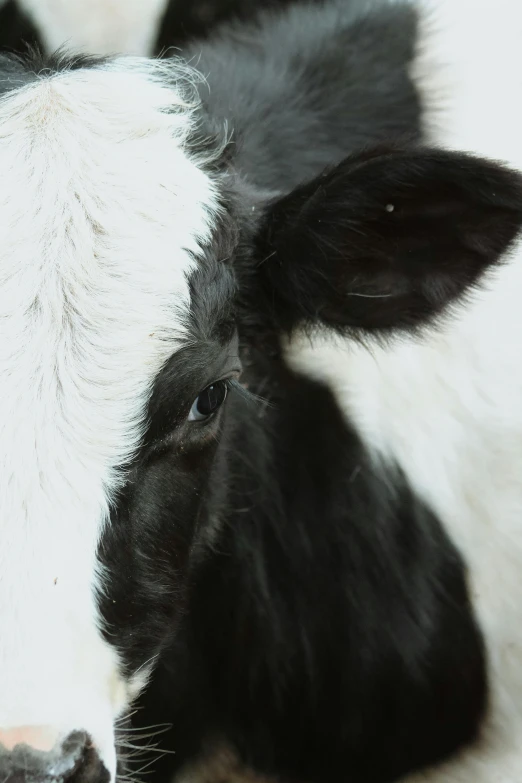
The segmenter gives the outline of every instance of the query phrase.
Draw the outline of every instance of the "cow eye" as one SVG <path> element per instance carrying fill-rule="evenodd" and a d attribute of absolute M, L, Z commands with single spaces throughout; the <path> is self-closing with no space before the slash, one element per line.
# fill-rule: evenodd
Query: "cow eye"
<path fill-rule="evenodd" d="M 207 419 L 215 413 L 225 401 L 227 395 L 228 387 L 227 381 L 223 380 L 214 383 L 205 388 L 198 396 L 193 403 L 188 417 L 188 421 L 202 421 Z"/>

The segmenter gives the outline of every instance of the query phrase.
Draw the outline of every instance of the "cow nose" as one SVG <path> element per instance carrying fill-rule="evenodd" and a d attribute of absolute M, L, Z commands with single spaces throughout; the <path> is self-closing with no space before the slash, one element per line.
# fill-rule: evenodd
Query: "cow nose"
<path fill-rule="evenodd" d="M 49 734 L 35 729 L 18 729 L 7 731 L 0 731 L 0 783 L 105 783 L 109 776 L 89 738 L 85 732 L 73 732 L 63 740 L 49 747 Z"/>

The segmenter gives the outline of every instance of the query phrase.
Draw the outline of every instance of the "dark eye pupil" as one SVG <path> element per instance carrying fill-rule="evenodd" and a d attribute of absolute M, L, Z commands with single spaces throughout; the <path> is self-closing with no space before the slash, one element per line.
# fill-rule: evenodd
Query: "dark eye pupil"
<path fill-rule="evenodd" d="M 209 386 L 199 394 L 197 402 L 197 412 L 203 416 L 208 416 L 215 412 L 224 401 L 226 394 L 226 385 L 222 381 Z"/>

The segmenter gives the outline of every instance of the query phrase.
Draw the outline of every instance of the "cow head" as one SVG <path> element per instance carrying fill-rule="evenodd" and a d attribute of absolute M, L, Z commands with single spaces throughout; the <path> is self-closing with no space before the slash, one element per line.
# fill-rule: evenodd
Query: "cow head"
<path fill-rule="evenodd" d="M 247 189 L 220 148 L 202 140 L 199 110 L 182 65 L 125 60 L 69 63 L 34 73 L 34 67 L 5 59 L 0 104 L 0 779 L 15 780 L 22 766 L 40 781 L 52 777 L 114 779 L 117 773 L 115 728 L 144 684 L 184 607 L 187 578 L 219 520 L 212 510 L 226 483 L 225 399 L 240 371 L 237 330 L 245 340 L 258 328 L 276 334 L 304 323 L 363 333 L 418 327 L 462 296 L 507 250 L 522 221 L 522 190 L 518 176 L 492 163 L 438 151 L 388 151 L 354 157 L 285 197 L 265 199 Z"/>

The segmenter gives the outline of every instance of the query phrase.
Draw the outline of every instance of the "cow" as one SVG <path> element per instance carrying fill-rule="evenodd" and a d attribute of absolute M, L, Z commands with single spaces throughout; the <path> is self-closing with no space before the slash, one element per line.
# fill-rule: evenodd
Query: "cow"
<path fill-rule="evenodd" d="M 132 712 L 141 694 L 148 713 L 173 723 L 175 755 L 168 774 L 180 781 L 231 781 L 253 775 L 286 783 L 509 782 L 522 778 L 521 472 L 522 462 L 521 366 L 522 156 L 518 102 L 521 13 L 509 0 L 478 6 L 469 0 L 440 0 L 432 4 L 383 0 L 327 0 L 261 15 L 252 24 L 231 24 L 172 59 L 1 56 L 0 65 L 0 783 L 113 783 L 134 777 Z"/>

